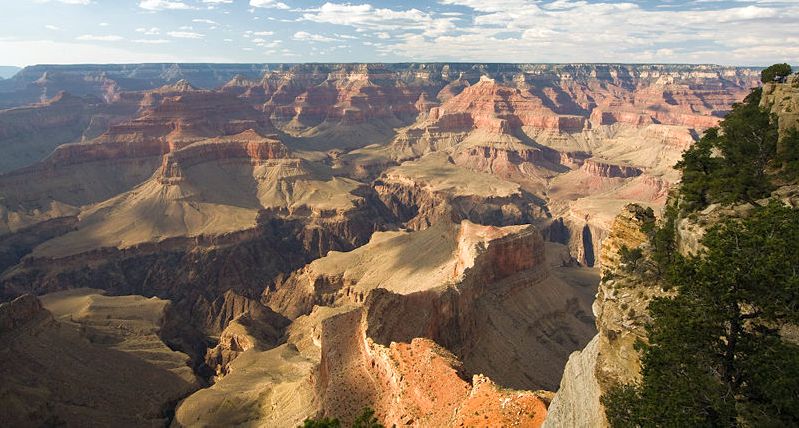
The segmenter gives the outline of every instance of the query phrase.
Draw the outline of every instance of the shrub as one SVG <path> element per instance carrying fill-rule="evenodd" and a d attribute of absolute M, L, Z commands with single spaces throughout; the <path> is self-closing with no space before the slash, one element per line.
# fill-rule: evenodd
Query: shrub
<path fill-rule="evenodd" d="M 761 73 L 761 81 L 764 83 L 774 82 L 777 78 L 782 78 L 786 77 L 792 73 L 792 69 L 790 65 L 786 63 L 780 64 L 775 64 L 765 69 Z"/>

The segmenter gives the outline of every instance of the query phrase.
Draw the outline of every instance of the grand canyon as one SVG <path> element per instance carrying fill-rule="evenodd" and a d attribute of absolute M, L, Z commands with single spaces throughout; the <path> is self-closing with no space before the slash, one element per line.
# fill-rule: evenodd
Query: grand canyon
<path fill-rule="evenodd" d="M 619 247 L 646 241 L 637 227 L 649 206 L 659 216 L 680 174 L 673 167 L 706 129 L 713 127 L 760 82 L 760 70 L 708 65 L 372 63 L 368 64 L 162 64 L 31 66 L 0 82 L 0 299 L 0 419 L 11 426 L 298 426 L 307 418 L 334 417 L 347 425 L 367 407 L 384 426 L 602 426 L 598 385 L 583 376 L 610 359 L 606 366 L 621 372 L 636 336 L 615 301 L 636 298 L 600 287 L 601 270 L 617 267 Z"/>

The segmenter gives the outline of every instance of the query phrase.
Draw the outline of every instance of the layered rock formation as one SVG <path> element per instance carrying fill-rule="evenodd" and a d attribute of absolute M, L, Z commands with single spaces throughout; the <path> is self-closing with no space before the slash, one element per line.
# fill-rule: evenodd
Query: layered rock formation
<path fill-rule="evenodd" d="M 794 128 L 799 121 L 799 75 L 795 74 L 788 77 L 785 83 L 768 83 L 764 85 L 761 101 L 761 107 L 769 108 L 779 118 L 778 122 L 781 134 L 789 129 Z"/>
<path fill-rule="evenodd" d="M 86 426 L 120 425 L 159 426 L 168 421 L 171 409 L 177 401 L 200 387 L 188 364 L 188 356 L 169 349 L 159 336 L 164 323 L 166 301 L 135 296 L 106 297 L 93 290 L 83 289 L 43 296 L 39 299 L 30 295 L 21 296 L 11 302 L 0 304 L 0 357 L 0 371 L 2 375 L 0 416 L 6 424 L 19 426 L 64 424 Z"/>
<path fill-rule="evenodd" d="M 564 281 L 574 268 L 560 268 L 560 260 L 547 260 L 544 242 L 533 228 L 515 226 L 500 228 L 481 226 L 465 221 L 458 226 L 442 223 L 418 232 L 385 232 L 375 235 L 369 244 L 347 253 L 331 253 L 279 282 L 262 297 L 269 306 L 295 320 L 288 329 L 287 345 L 264 351 L 250 345 L 229 364 L 229 373 L 213 387 L 189 398 L 177 410 L 177 421 L 182 424 L 212 424 L 230 415 L 237 423 L 266 423 L 277 426 L 292 426 L 305 415 L 319 413 L 350 421 L 363 407 L 372 406 L 383 423 L 447 426 L 491 422 L 537 426 L 544 420 L 548 398 L 547 394 L 505 390 L 496 384 L 532 390 L 555 383 L 569 348 L 587 339 L 592 330 L 585 303 L 591 295 Z M 235 399 L 235 408 L 246 409 L 242 414 L 229 415 L 221 408 L 229 393 L 245 383 L 244 375 L 255 377 L 258 386 Z M 536 326 L 537 332 L 515 331 L 511 325 Z"/>
<path fill-rule="evenodd" d="M 384 424 L 449 425 L 540 425 L 549 397 L 533 390 L 557 388 L 568 354 L 586 344 L 596 331 L 588 308 L 598 279 L 594 265 L 614 263 L 606 248 L 634 239 L 617 231 L 614 214 L 632 201 L 657 209 L 664 203 L 669 186 L 679 179 L 671 167 L 705 127 L 711 126 L 758 78 L 753 70 L 705 66 L 441 64 L 294 64 L 290 65 L 161 65 L 30 67 L 0 85 L 0 105 L 15 106 L 64 89 L 73 93 L 39 105 L 0 111 L 0 139 L 35 163 L 0 175 L 0 299 L 85 287 L 170 300 L 159 337 L 191 359 L 187 367 L 211 387 L 190 396 L 177 409 L 176 424 L 297 426 L 306 417 L 328 415 L 348 421 L 368 405 Z M 612 344 L 611 334 L 640 317 L 601 310 L 600 338 L 591 343 L 599 355 Z M 608 301 L 628 299 L 603 283 L 600 295 Z M 38 136 L 68 128 L 69 143 Z M 592 356 L 569 372 L 596 367 Z M 28 117 L 44 117 L 36 127 Z"/>
<path fill-rule="evenodd" d="M 631 383 L 640 380 L 640 367 L 639 354 L 635 347 L 635 343 L 646 338 L 645 325 L 649 320 L 647 306 L 652 299 L 666 294 L 658 285 L 619 268 L 620 259 L 619 252 L 622 247 L 637 248 L 648 241 L 640 226 L 655 220 L 641 206 L 629 205 L 615 219 L 609 235 L 603 243 L 600 262 L 604 275 L 599 287 L 593 307 L 598 333 L 585 348 L 571 355 L 567 364 L 560 387 L 550 407 L 550 412 L 544 426 L 552 427 L 571 426 L 587 426 L 598 427 L 607 426 L 604 408 L 600 401 L 602 395 L 614 386 Z"/>
<path fill-rule="evenodd" d="M 91 131 L 92 127 L 100 123 L 114 123 L 130 117 L 135 113 L 135 109 L 123 104 L 111 105 L 104 103 L 101 99 L 90 97 L 78 97 L 62 91 L 51 98 L 33 106 L 0 110 L 0 146 L 4 155 L 0 161 L 0 174 L 32 164 L 44 158 L 60 145 L 80 141 Z"/>
<path fill-rule="evenodd" d="M 652 213 L 637 205 L 628 205 L 615 219 L 609 235 L 603 242 L 599 261 L 603 274 L 593 307 L 596 318 L 598 333 L 585 348 L 571 355 L 565 369 L 559 390 L 552 402 L 544 426 L 554 427 L 569 426 L 607 426 L 604 408 L 600 402 L 601 396 L 614 386 L 640 381 L 641 372 L 639 353 L 635 348 L 635 343 L 646 339 L 645 325 L 649 322 L 648 306 L 653 298 L 669 296 L 670 292 L 662 289 L 657 279 L 643 275 L 622 265 L 620 251 L 622 247 L 647 249 L 647 238 L 641 229 L 642 224 L 653 221 Z M 703 210 L 687 217 L 677 219 L 675 244 L 682 255 L 696 254 L 701 250 L 701 239 L 710 227 L 722 220 L 749 216 L 754 208 L 753 204 L 743 203 L 730 206 L 712 204 Z M 794 113 L 797 78 L 791 75 L 786 83 L 768 83 L 763 89 L 762 107 L 770 109 L 777 117 L 781 135 L 799 125 L 799 120 Z M 778 200 L 793 208 L 799 206 L 799 194 L 795 184 L 780 185 L 769 197 L 758 201 L 763 207 L 771 200 Z"/>

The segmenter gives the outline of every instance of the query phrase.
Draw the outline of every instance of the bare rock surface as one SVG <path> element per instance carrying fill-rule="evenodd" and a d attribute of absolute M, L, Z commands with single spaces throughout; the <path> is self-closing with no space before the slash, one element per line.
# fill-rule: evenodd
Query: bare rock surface
<path fill-rule="evenodd" d="M 143 375 L 130 386 L 170 398 L 129 409 L 119 424 L 163 424 L 175 401 L 200 384 L 211 385 L 184 399 L 176 409 L 174 425 L 297 426 L 306 417 L 328 415 L 348 421 L 365 406 L 374 407 L 381 422 L 423 426 L 494 425 L 538 426 L 543 420 L 550 395 L 537 390 L 557 388 L 569 354 L 599 336 L 566 373 L 595 371 L 598 389 L 635 371 L 623 364 L 645 318 L 638 310 L 652 292 L 636 281 L 600 285 L 595 324 L 590 309 L 598 280 L 598 266 L 612 266 L 619 245 L 639 242 L 630 216 L 627 229 L 614 220 L 617 212 L 633 202 L 658 211 L 678 177 L 672 166 L 703 130 L 711 126 L 758 81 L 756 70 L 711 66 L 652 65 L 460 64 L 321 64 L 33 66 L 0 83 L 0 117 L 0 145 L 14 153 L 0 172 L 0 299 L 10 302 L 25 294 L 43 295 L 44 311 L 26 296 L 0 318 L 13 331 L 36 325 L 43 332 L 23 346 L 68 347 L 123 363 L 133 358 Z M 563 414 L 569 392 L 579 392 L 583 381 L 575 378 L 556 400 L 552 414 Z M 93 383 L 97 378 L 75 359 L 62 362 Z M 129 398 L 128 390 L 108 393 L 108 409 Z M 773 108 L 785 112 L 783 88 L 774 87 Z M 38 354 L 32 354 L 22 373 L 37 374 Z M 36 397 L 65 392 L 49 384 Z M 614 309 L 614 302 L 623 302 L 637 311 Z M 107 378 L 121 381 L 126 369 Z"/>
<path fill-rule="evenodd" d="M 169 419 L 172 407 L 176 401 L 201 387 L 190 368 L 187 355 L 170 350 L 159 337 L 168 301 L 132 296 L 108 297 L 88 288 L 42 296 L 40 300 L 27 294 L 0 306 L 1 336 L 2 338 L 0 372 L 2 376 L 0 415 L 5 423 L 16 426 L 32 426 L 58 424 L 81 426 L 161 426 Z"/>

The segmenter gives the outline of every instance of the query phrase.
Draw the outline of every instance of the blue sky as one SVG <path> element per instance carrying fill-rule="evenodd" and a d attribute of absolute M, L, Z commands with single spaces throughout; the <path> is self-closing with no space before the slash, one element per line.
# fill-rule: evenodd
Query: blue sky
<path fill-rule="evenodd" d="M 786 61 L 799 65 L 799 0 L 673 0 L 669 1 L 549 0 L 439 0 L 435 1 L 253 0 L 0 0 L 0 64 L 21 66 L 42 63 L 221 62 L 395 62 L 418 61 L 708 63 L 732 65 L 764 65 Z"/>

